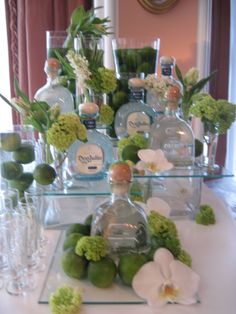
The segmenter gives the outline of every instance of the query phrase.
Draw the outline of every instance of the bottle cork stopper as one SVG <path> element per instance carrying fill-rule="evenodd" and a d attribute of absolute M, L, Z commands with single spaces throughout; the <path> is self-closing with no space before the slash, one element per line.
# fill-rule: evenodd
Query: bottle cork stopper
<path fill-rule="evenodd" d="M 132 176 L 132 172 L 130 166 L 125 162 L 120 162 L 117 162 L 111 165 L 109 172 L 109 178 L 110 182 L 117 183 L 127 183 L 131 182 Z"/>
<path fill-rule="evenodd" d="M 143 79 L 134 77 L 134 78 L 129 79 L 128 83 L 129 87 L 136 88 L 143 88 L 144 86 L 144 81 Z"/>
<path fill-rule="evenodd" d="M 160 64 L 163 65 L 174 65 L 175 63 L 175 58 L 171 56 L 162 56 L 160 59 Z"/>
<path fill-rule="evenodd" d="M 96 117 L 99 111 L 99 108 L 97 104 L 96 103 L 88 102 L 87 103 L 83 103 L 79 105 L 79 114 L 82 116 L 94 117 L 94 116 Z"/>
<path fill-rule="evenodd" d="M 55 58 L 48 58 L 45 63 L 44 69 L 46 73 L 59 73 L 57 72 L 61 71 L 61 66 L 59 60 Z"/>

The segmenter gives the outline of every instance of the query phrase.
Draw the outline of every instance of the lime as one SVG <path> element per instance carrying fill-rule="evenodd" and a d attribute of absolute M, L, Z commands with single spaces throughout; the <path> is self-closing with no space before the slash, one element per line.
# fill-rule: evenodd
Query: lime
<path fill-rule="evenodd" d="M 22 143 L 20 147 L 16 150 L 13 153 L 13 158 L 16 162 L 24 164 L 30 163 L 35 160 L 35 156 L 34 147 L 32 144 L 28 143 Z"/>
<path fill-rule="evenodd" d="M 14 132 L 12 133 L 1 133 L 0 136 L 0 147 L 5 151 L 14 151 L 20 147 L 21 143 L 21 139 L 19 134 Z"/>
<path fill-rule="evenodd" d="M 66 275 L 67 275 L 70 277 L 80 279 L 86 277 L 87 263 L 86 259 L 75 254 L 73 249 L 69 249 L 71 250 L 67 250 L 62 256 L 61 262 L 62 268 Z"/>
<path fill-rule="evenodd" d="M 116 266 L 114 262 L 111 258 L 107 257 L 105 257 L 100 260 L 95 262 L 93 261 L 90 262 L 88 268 L 88 278 L 91 282 L 94 285 L 101 288 L 105 288 L 111 285 L 113 282 L 116 276 L 117 270 Z"/>
<path fill-rule="evenodd" d="M 195 140 L 195 157 L 198 157 L 202 155 L 203 151 L 203 144 L 200 140 L 196 139 Z"/>
<path fill-rule="evenodd" d="M 1 176 L 6 179 L 9 180 L 15 179 L 22 175 L 23 171 L 23 166 L 20 164 L 16 162 L 12 161 L 6 161 L 1 164 Z"/>
<path fill-rule="evenodd" d="M 121 256 L 119 261 L 118 268 L 118 272 L 121 279 L 124 284 L 127 285 L 131 286 L 132 282 L 134 276 L 141 267 L 143 265 L 147 262 L 147 258 L 145 255 L 136 253 L 128 253 Z"/>
<path fill-rule="evenodd" d="M 79 233 L 72 233 L 68 235 L 65 239 L 63 245 L 63 250 L 66 250 L 72 248 L 70 249 L 74 249 L 79 239 L 84 236 L 83 234 Z"/>
<path fill-rule="evenodd" d="M 88 216 L 87 216 L 84 222 L 85 225 L 90 226 L 91 226 L 93 215 L 91 214 Z"/>
<path fill-rule="evenodd" d="M 120 106 L 128 102 L 128 96 L 125 92 L 121 91 L 117 91 L 119 92 L 114 93 L 112 99 L 112 107 L 115 111 L 120 108 Z"/>
<path fill-rule="evenodd" d="M 23 192 L 27 189 L 28 189 L 30 185 L 31 185 L 33 181 L 33 177 L 32 173 L 26 172 L 24 173 L 23 173 L 17 178 L 13 180 L 10 180 L 9 183 L 10 187 L 13 188 L 17 189 L 19 192 Z"/>
<path fill-rule="evenodd" d="M 52 184 L 56 177 L 56 172 L 53 167 L 48 164 L 42 163 L 44 164 L 41 164 L 37 165 L 33 172 L 33 176 L 37 183 L 41 184 L 42 185 L 47 185 Z"/>
<path fill-rule="evenodd" d="M 132 144 L 125 146 L 122 151 L 121 156 L 122 160 L 129 160 L 136 164 L 140 159 L 139 160 L 138 154 L 137 154 L 140 149 L 141 148 L 136 145 Z"/>
<path fill-rule="evenodd" d="M 66 234 L 67 236 L 72 233 L 79 233 L 83 235 L 90 235 L 90 226 L 83 224 L 79 223 L 75 223 L 75 224 L 70 225 L 66 231 Z"/>

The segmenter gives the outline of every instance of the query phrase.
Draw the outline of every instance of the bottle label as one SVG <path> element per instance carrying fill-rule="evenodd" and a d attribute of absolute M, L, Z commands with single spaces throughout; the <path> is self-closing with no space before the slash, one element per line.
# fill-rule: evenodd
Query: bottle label
<path fill-rule="evenodd" d="M 102 171 L 104 163 L 104 154 L 102 149 L 100 146 L 93 144 L 85 144 L 81 146 L 80 146 L 76 153 L 76 168 L 79 173 L 88 174 L 94 174 L 99 172 Z"/>
<path fill-rule="evenodd" d="M 171 67 L 162 67 L 161 72 L 162 75 L 165 76 L 171 76 L 172 75 L 172 71 Z"/>
<path fill-rule="evenodd" d="M 136 112 L 129 114 L 127 118 L 127 131 L 129 135 L 132 135 L 136 133 L 145 133 L 150 131 L 151 120 L 149 116 L 143 112 Z"/>

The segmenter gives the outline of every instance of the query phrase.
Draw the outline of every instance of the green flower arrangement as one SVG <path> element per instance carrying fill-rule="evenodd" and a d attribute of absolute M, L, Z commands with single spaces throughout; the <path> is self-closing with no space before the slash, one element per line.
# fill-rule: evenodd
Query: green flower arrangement
<path fill-rule="evenodd" d="M 195 116 L 200 118 L 203 123 L 207 122 L 212 125 L 212 129 L 217 128 L 220 134 L 225 134 L 235 120 L 236 118 L 236 105 L 233 104 L 227 101 L 222 99 L 216 100 L 210 95 L 205 93 L 200 93 L 202 94 L 195 95 L 193 99 L 194 105 L 190 108 L 190 112 Z"/>
<path fill-rule="evenodd" d="M 58 288 L 57 289 L 54 293 L 52 293 L 49 300 L 49 304 L 52 314 L 78 314 L 80 311 L 81 306 L 82 302 L 82 298 L 80 290 L 76 288 L 73 288 L 67 285 Z"/>
<path fill-rule="evenodd" d="M 76 114 L 72 113 L 67 113 L 59 115 L 57 119 L 46 132 L 46 136 L 48 144 L 53 145 L 57 150 L 62 152 L 67 150 L 73 143 L 75 140 L 86 141 L 86 127 L 81 123 L 80 119 Z"/>
<path fill-rule="evenodd" d="M 148 148 L 148 139 L 144 137 L 144 135 L 136 133 L 137 134 L 132 135 L 128 137 L 125 137 L 119 140 L 117 144 L 118 152 L 119 156 L 123 155 L 122 154 L 123 149 L 127 146 L 131 145 L 135 145 L 136 146 L 140 149 L 144 149 Z"/>
<path fill-rule="evenodd" d="M 187 73 L 186 73 L 184 77 L 176 63 L 175 68 L 176 76 L 181 83 L 183 87 L 182 104 L 182 112 L 183 118 L 186 122 L 187 121 L 189 120 L 190 108 L 192 107 L 193 103 L 193 96 L 201 92 L 201 91 L 208 82 L 213 78 L 217 71 L 213 71 L 210 75 L 205 78 L 198 80 L 199 76 L 199 72 L 197 68 L 194 67 L 189 69 Z"/>

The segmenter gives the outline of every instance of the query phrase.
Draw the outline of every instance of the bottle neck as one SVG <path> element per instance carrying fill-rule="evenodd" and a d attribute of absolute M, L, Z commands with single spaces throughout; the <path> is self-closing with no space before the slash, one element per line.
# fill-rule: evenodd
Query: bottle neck
<path fill-rule="evenodd" d="M 84 119 L 83 121 L 83 125 L 84 124 L 87 130 L 91 130 L 96 129 L 96 119 L 91 119 L 92 118 L 88 119 Z"/>
<path fill-rule="evenodd" d="M 165 115 L 169 117 L 179 117 L 179 108 L 177 103 L 173 102 L 169 102 L 169 104 L 168 102 L 165 108 Z"/>
<path fill-rule="evenodd" d="M 163 76 L 167 76 L 172 77 L 172 66 L 168 65 L 162 65 L 161 68 L 161 75 Z"/>
<path fill-rule="evenodd" d="M 47 74 L 47 84 L 52 85 L 54 86 L 59 84 L 59 77 L 57 75 Z"/>
<path fill-rule="evenodd" d="M 130 89 L 130 93 L 129 98 L 130 102 L 139 102 L 144 101 L 144 89 Z"/>
<path fill-rule="evenodd" d="M 113 202 L 119 199 L 120 200 L 124 200 L 129 201 L 129 193 L 130 183 L 128 182 L 124 182 L 126 183 L 110 183 L 111 191 L 111 198 L 112 202 Z"/>

